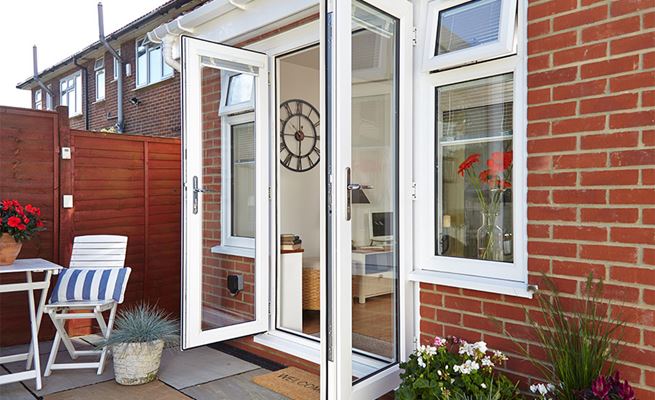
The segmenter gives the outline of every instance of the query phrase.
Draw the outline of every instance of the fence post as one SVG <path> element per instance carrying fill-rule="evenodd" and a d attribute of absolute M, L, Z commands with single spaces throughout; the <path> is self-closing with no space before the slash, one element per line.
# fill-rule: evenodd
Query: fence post
<path fill-rule="evenodd" d="M 59 178 L 58 197 L 55 203 L 59 208 L 59 242 L 58 247 L 59 251 L 58 264 L 66 266 L 69 264 L 74 234 L 73 218 L 74 208 L 63 208 L 63 195 L 73 195 L 74 181 L 74 145 L 69 123 L 68 112 L 68 108 L 64 106 L 58 106 L 56 109 L 59 116 L 58 120 L 59 146 L 56 150 L 58 161 Z M 71 159 L 62 159 L 62 147 L 67 147 L 71 149 Z"/>

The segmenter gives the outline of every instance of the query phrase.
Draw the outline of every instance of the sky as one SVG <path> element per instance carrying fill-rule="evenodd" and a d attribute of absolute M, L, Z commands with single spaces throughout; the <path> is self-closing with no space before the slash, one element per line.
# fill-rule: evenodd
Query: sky
<path fill-rule="evenodd" d="M 31 108 L 30 91 L 16 89 L 16 84 L 32 76 L 32 47 L 35 43 L 38 48 L 38 66 L 41 71 L 61 61 L 87 46 L 98 40 L 97 7 L 97 0 L 14 0 L 2 2 L 2 14 L 0 25 L 0 31 L 3 53 L 0 63 L 0 105 Z M 166 2 L 166 0 L 103 0 L 105 36 Z"/>

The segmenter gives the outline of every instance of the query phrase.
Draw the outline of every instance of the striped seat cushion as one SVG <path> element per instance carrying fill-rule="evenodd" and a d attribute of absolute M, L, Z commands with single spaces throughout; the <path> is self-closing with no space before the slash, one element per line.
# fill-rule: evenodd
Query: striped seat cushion
<path fill-rule="evenodd" d="M 57 282 L 54 288 L 50 300 L 50 304 L 54 303 L 72 301 L 84 301 L 113 300 L 118 303 L 122 303 L 124 298 L 124 294 L 131 270 L 128 266 L 123 268 L 71 268 L 62 270 L 59 275 Z"/>

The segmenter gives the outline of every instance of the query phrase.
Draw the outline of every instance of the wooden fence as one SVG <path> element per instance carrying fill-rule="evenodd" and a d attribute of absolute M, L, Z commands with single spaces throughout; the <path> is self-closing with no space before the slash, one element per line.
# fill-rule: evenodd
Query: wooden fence
<path fill-rule="evenodd" d="M 133 269 L 126 295 L 126 305 L 142 301 L 156 304 L 175 315 L 179 315 L 180 287 L 180 140 L 176 139 L 71 130 L 68 125 L 67 108 L 61 107 L 55 112 L 0 107 L 0 199 L 13 198 L 42 208 L 47 230 L 24 246 L 19 258 L 41 257 L 68 266 L 73 238 L 78 235 L 97 234 L 116 234 L 129 236 L 126 264 Z M 25 293 L 4 295 L 0 296 L 0 346 L 25 342 L 29 336 Z M 73 208 L 62 208 L 63 195 L 73 195 Z M 72 159 L 61 159 L 61 150 L 65 147 L 71 147 Z M 45 339 L 53 333 L 47 322 L 41 330 Z M 74 325 L 75 333 L 86 333 L 89 325 Z M 24 277 L 5 277 L 16 281 Z"/>

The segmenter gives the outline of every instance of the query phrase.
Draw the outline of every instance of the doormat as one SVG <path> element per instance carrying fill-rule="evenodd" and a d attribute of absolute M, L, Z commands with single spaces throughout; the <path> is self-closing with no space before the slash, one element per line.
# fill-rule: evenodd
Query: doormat
<path fill-rule="evenodd" d="M 252 378 L 253 382 L 285 396 L 293 400 L 311 400 L 320 398 L 320 378 L 316 375 L 305 371 L 295 367 L 290 367 L 281 370 L 257 376 Z"/>

